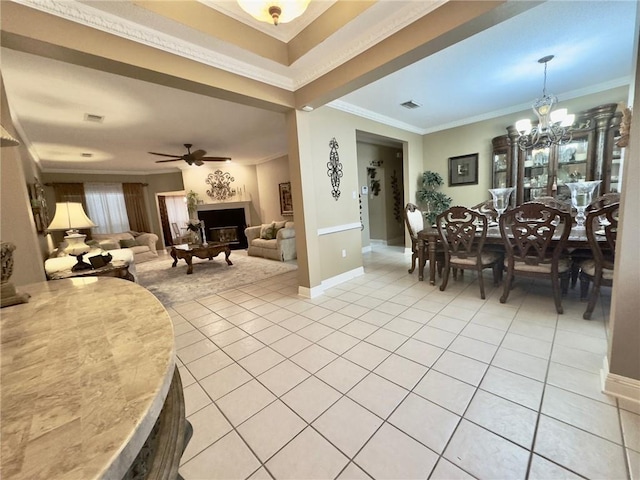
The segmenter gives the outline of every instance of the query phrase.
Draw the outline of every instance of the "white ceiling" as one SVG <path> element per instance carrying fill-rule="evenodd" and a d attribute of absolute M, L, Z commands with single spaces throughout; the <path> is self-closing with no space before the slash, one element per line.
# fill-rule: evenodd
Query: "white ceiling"
<path fill-rule="evenodd" d="M 283 114 L 236 104 L 2 48 L 1 69 L 12 114 L 30 151 L 39 160 L 44 171 L 122 172 L 158 172 L 187 167 L 183 162 L 156 164 L 148 151 L 183 154 L 183 143 L 190 143 L 213 156 L 231 156 L 235 162 L 254 164 L 286 154 L 287 144 Z M 526 109 L 542 89 L 543 69 L 536 59 L 548 54 L 557 56 L 548 67 L 548 90 L 565 99 L 630 83 L 637 1 L 563 1 L 551 0 L 334 101 L 330 105 L 422 134 Z M 442 2 L 383 0 L 289 67 L 266 60 L 164 18 L 134 8 L 130 2 L 94 1 L 67 3 L 103 16 L 110 16 L 148 30 L 152 27 L 158 39 L 171 38 L 173 44 L 187 43 L 206 63 L 233 58 L 233 65 L 268 82 L 292 90 L 312 80 L 366 47 L 363 37 L 373 44 Z M 308 12 L 281 35 L 288 39 L 325 10 L 319 7 Z M 86 113 L 106 116 L 102 124 L 83 121 Z M 408 110 L 398 104 L 411 99 L 423 105 L 420 109 Z M 92 159 L 82 158 L 82 153 L 93 153 Z M 226 1 L 227 10 L 238 8 Z M 202 1 L 207 5 L 224 2 Z M 20 0 L 28 5 L 36 0 Z"/>

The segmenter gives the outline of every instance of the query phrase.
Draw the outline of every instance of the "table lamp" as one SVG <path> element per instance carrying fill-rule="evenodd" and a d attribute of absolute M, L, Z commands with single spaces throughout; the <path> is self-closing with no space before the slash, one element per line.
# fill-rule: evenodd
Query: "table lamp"
<path fill-rule="evenodd" d="M 97 226 L 89 218 L 84 211 L 81 203 L 69 202 L 56 203 L 56 208 L 54 217 L 47 230 L 65 230 L 67 235 L 64 238 L 67 244 L 64 251 L 70 255 L 76 256 L 78 262 L 72 267 L 72 271 L 84 270 L 93 268 L 90 264 L 83 262 L 82 258 L 84 254 L 90 251 L 91 247 L 84 242 L 86 235 L 78 233 L 78 229 L 85 229 Z"/>

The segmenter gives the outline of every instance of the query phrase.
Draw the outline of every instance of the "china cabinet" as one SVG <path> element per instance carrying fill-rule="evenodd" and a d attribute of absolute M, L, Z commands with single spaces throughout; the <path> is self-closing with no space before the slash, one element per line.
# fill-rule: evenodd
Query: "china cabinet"
<path fill-rule="evenodd" d="M 571 129 L 572 139 L 564 145 L 538 146 L 522 151 L 517 146 L 517 133 L 514 127 L 509 127 L 507 135 L 497 137 L 492 140 L 493 153 L 492 170 L 493 188 L 516 187 L 515 203 L 519 204 L 544 196 L 552 196 L 562 200 L 569 201 L 571 195 L 566 183 L 581 180 L 585 181 L 602 180 L 600 187 L 599 194 L 618 190 L 622 150 L 614 145 L 618 135 L 621 114 L 616 112 L 616 104 L 606 104 L 577 114 Z"/>

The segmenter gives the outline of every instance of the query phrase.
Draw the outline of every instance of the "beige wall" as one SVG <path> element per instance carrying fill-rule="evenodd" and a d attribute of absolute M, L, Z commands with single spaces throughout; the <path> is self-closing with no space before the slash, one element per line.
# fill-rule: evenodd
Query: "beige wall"
<path fill-rule="evenodd" d="M 205 193 L 212 188 L 206 181 L 209 175 L 214 174 L 218 169 L 224 173 L 229 173 L 234 179 L 230 186 L 238 191 L 237 195 L 226 200 L 230 202 L 243 201 L 251 201 L 250 208 L 250 223 L 254 225 L 260 223 L 260 211 L 261 207 L 256 169 L 255 165 L 247 166 L 232 162 L 227 163 L 214 163 L 210 164 L 206 163 L 200 167 L 192 166 L 182 170 L 184 189 L 188 192 L 192 190 L 198 194 L 201 201 L 206 204 L 214 203 L 217 201 Z"/>
<path fill-rule="evenodd" d="M 260 203 L 261 208 L 259 213 L 262 224 L 275 220 L 277 221 L 282 220 L 293 221 L 294 216 L 281 216 L 279 193 L 279 184 L 291 181 L 290 180 L 289 163 L 287 155 L 274 160 L 256 165 L 257 180 Z"/>
<path fill-rule="evenodd" d="M 640 103 L 640 48 L 638 42 L 640 23 L 640 10 L 636 18 L 635 65 L 635 83 L 632 87 L 628 105 L 632 105 L 632 110 L 636 115 L 631 127 L 630 142 L 625 155 L 623 178 L 621 221 L 617 242 L 610 326 L 609 371 L 613 374 L 636 380 L 635 399 L 639 396 L 638 388 L 640 377 L 640 299 L 638 293 L 640 282 L 640 250 L 638 246 L 638 235 L 640 231 L 640 217 L 637 212 L 640 205 L 640 189 L 637 184 L 640 179 Z"/>
<path fill-rule="evenodd" d="M 37 233 L 31 209 L 27 187 L 27 183 L 33 183 L 33 177 L 37 175 L 37 169 L 31 165 L 27 152 L 22 145 L 18 147 L 2 147 L 0 151 L 0 205 L 1 209 L 0 222 L 0 238 L 5 242 L 13 243 L 17 248 L 13 253 L 14 267 L 10 281 L 16 286 L 24 285 L 35 282 L 45 280 L 43 261 L 46 244 L 45 238 Z M 14 138 L 20 140 L 13 126 L 10 116 L 3 84 L 0 82 L 1 113 L 0 117 L 2 125 Z"/>
<path fill-rule="evenodd" d="M 90 182 L 105 183 L 113 182 L 114 183 L 140 183 L 147 184 L 145 191 L 145 199 L 147 214 L 150 221 L 150 230 L 162 239 L 162 233 L 156 199 L 156 194 L 161 192 L 172 191 L 178 191 L 183 189 L 181 172 L 146 175 L 93 174 L 75 173 L 43 173 L 41 177 L 43 183 L 60 183 L 71 182 L 86 183 Z M 45 193 L 47 198 L 47 202 L 50 207 L 50 214 L 52 219 L 55 209 L 55 197 L 53 187 L 49 186 L 45 186 Z M 162 240 L 157 243 L 157 248 L 162 248 Z M 52 248 L 57 247 L 53 242 Z"/>
<path fill-rule="evenodd" d="M 491 186 L 491 141 L 494 137 L 506 134 L 506 128 L 522 118 L 533 118 L 535 114 L 530 110 L 520 112 L 430 134 L 424 135 L 424 170 L 430 170 L 440 173 L 445 181 L 442 191 L 453 199 L 452 205 L 462 205 L 471 206 L 490 198 L 488 190 Z M 448 187 L 448 158 L 473 153 L 479 153 L 478 184 Z M 560 102 L 561 106 L 568 109 L 570 113 L 575 113 L 607 103 L 627 102 L 628 88 L 621 87 L 600 93 Z"/>
<path fill-rule="evenodd" d="M 423 161 L 421 136 L 327 107 L 323 107 L 307 113 L 297 111 L 290 116 L 290 159 L 292 163 L 292 185 L 297 186 L 294 190 L 294 210 L 303 211 L 304 217 L 299 219 L 296 212 L 296 235 L 305 237 L 298 241 L 298 259 L 302 269 L 308 265 L 309 278 L 301 278 L 309 284 L 301 283 L 302 287 L 311 288 L 319 286 L 324 281 L 362 266 L 359 206 L 358 194 L 360 183 L 357 158 L 358 154 L 356 135 L 357 130 L 387 137 L 406 144 L 404 155 L 404 198 L 414 198 L 418 179 L 422 170 Z M 327 171 L 330 150 L 329 143 L 334 137 L 339 145 L 338 152 L 344 176 L 340 179 L 340 198 L 336 201 L 331 195 L 331 183 Z M 320 235 L 318 230 L 342 226 L 356 223 L 357 228 L 343 232 Z M 350 252 L 358 252 L 354 261 Z M 348 256 L 342 257 L 342 250 L 346 250 Z M 296 141 L 291 141 L 293 132 Z"/>

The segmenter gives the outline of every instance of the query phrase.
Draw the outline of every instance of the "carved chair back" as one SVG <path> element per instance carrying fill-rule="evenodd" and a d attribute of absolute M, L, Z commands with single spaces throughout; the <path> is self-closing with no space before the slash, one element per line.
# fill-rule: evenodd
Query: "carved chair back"
<path fill-rule="evenodd" d="M 547 206 L 542 203 L 534 202 L 527 202 L 504 213 L 500 218 L 500 229 L 504 244 L 507 257 L 511 267 L 513 263 L 521 262 L 527 265 L 557 264 L 569 236 L 572 221 L 570 212 Z"/>
<path fill-rule="evenodd" d="M 609 192 L 611 193 L 606 193 L 597 197 L 587 206 L 586 211 L 588 212 L 592 210 L 599 209 L 605 206 L 616 203 L 620 203 L 620 193 L 614 192 Z"/>
<path fill-rule="evenodd" d="M 486 216 L 474 210 L 460 206 L 454 206 L 437 216 L 436 223 L 441 239 L 446 251 L 452 256 L 462 259 L 477 257 L 481 252 L 486 238 L 488 221 Z"/>
<path fill-rule="evenodd" d="M 487 217 L 491 221 L 497 221 L 497 212 L 494 207 L 493 199 L 489 199 L 474 206 L 470 208 L 482 214 Z"/>

